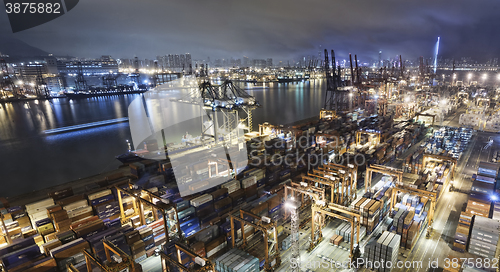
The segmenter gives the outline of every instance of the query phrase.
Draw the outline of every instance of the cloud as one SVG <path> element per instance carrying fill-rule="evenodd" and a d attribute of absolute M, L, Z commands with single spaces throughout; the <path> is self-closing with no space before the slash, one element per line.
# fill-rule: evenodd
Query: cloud
<path fill-rule="evenodd" d="M 497 56 L 500 49 L 494 45 L 500 41 L 496 34 L 500 23 L 495 12 L 500 6 L 500 1 L 482 0 L 442 0 L 438 1 L 422 0 L 381 0 L 319 1 L 275 0 L 231 1 L 225 0 L 203 1 L 196 0 L 188 1 L 175 0 L 171 1 L 153 0 L 139 1 L 125 0 L 81 1 L 69 14 L 39 27 L 16 34 L 18 38 L 52 53 L 92 57 L 107 54 L 117 57 L 133 57 L 152 58 L 157 55 L 190 52 L 196 58 L 241 57 L 245 55 L 251 57 L 283 59 L 307 55 L 316 55 L 319 47 L 335 49 L 340 55 L 345 56 L 349 53 L 357 53 L 360 58 L 377 58 L 379 49 L 388 57 L 401 54 L 407 58 L 415 58 L 421 55 L 430 57 L 437 35 L 442 37 L 443 54 L 451 57 L 488 55 Z M 0 23 L 5 21 L 5 14 L 0 16 Z M 0 31 L 6 31 L 5 27 L 0 27 Z"/>

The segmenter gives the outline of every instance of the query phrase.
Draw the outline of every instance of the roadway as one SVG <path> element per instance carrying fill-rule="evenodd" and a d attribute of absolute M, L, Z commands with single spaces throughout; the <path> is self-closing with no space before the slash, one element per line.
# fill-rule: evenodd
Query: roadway
<path fill-rule="evenodd" d="M 411 262 L 422 262 L 422 268 L 416 269 L 397 269 L 394 271 L 433 271 L 437 269 L 433 268 L 429 269 L 429 260 L 438 260 L 439 267 L 443 267 L 444 263 L 444 259 L 451 255 L 460 258 L 477 257 L 466 252 L 462 253 L 452 250 L 455 232 L 461 212 L 468 199 L 468 195 L 458 192 L 449 192 L 449 188 L 444 188 L 442 197 L 438 200 L 434 217 L 433 230 L 431 237 L 428 240 L 423 234 L 419 239 L 405 260 Z M 500 150 L 500 135 L 488 132 L 478 132 L 473 136 L 470 144 L 463 154 L 456 171 L 454 182 L 454 186 L 462 191 L 469 191 L 472 185 L 471 176 L 477 172 L 479 162 L 484 161 L 490 161 L 495 150 Z M 490 139 L 494 139 L 491 147 L 484 149 Z"/>

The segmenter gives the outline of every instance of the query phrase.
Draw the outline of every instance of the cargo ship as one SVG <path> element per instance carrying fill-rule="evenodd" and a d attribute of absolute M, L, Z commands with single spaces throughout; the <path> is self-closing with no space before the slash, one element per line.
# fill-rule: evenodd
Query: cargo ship
<path fill-rule="evenodd" d="M 149 90 L 148 86 L 144 84 L 140 84 L 136 90 L 130 85 L 124 85 L 116 86 L 116 88 L 110 89 L 91 87 L 86 91 L 67 92 L 64 94 L 67 98 L 76 99 L 94 97 L 111 96 L 115 95 L 134 94 L 138 94 L 143 93 Z"/>

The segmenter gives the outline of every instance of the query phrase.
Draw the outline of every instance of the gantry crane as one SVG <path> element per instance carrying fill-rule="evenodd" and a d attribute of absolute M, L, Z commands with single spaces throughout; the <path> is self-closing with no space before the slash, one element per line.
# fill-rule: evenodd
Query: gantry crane
<path fill-rule="evenodd" d="M 9 236 L 9 231 L 6 226 L 4 220 L 4 216 L 1 212 L 0 214 L 0 223 L 1 221 L 0 230 L 0 234 L 7 243 L 8 244 L 12 244 L 12 239 L 10 235 Z"/>
<path fill-rule="evenodd" d="M 291 254 L 290 259 L 294 259 L 298 263 L 300 263 L 300 255 L 299 232 L 299 214 L 298 210 L 301 205 L 301 202 L 292 199 L 284 202 L 285 208 L 290 209 L 291 215 L 291 248 Z M 300 271 L 298 266 L 291 268 L 292 272 Z M 314 220 L 314 218 L 311 219 Z"/>
<path fill-rule="evenodd" d="M 355 136 L 356 138 L 356 144 L 358 147 L 361 143 L 361 139 L 363 135 L 367 135 L 370 137 L 375 137 L 375 140 L 372 142 L 374 143 L 369 145 L 371 146 L 375 146 L 378 145 L 381 141 L 381 132 L 376 130 L 372 130 L 366 129 L 365 130 L 361 129 L 357 131 Z M 367 142 L 371 142 L 373 141 L 369 141 Z"/>
<path fill-rule="evenodd" d="M 110 73 L 101 77 L 103 84 L 107 89 L 108 90 L 110 90 L 117 86 L 117 80 L 119 76 L 119 74 L 113 74 L 110 70 Z"/>
<path fill-rule="evenodd" d="M 6 61 L 4 59 L 0 59 L 0 69 L 1 75 L 0 88 L 1 92 L 10 91 L 14 97 L 15 98 L 19 97 L 20 94 L 18 88 L 15 86 L 13 77 L 10 75 Z M 2 93 L 3 96 L 6 96 L 5 93 Z"/>
<path fill-rule="evenodd" d="M 313 169 L 307 176 L 302 176 L 302 181 L 307 183 L 311 182 L 320 184 L 330 186 L 330 202 L 343 205 L 347 205 L 355 199 L 357 195 L 357 169 L 354 165 L 346 166 L 335 164 L 325 164 L 317 169 Z"/>
<path fill-rule="evenodd" d="M 352 103 L 352 98 L 349 90 L 344 88 L 340 88 L 342 83 L 340 76 L 340 65 L 337 70 L 334 51 L 331 49 L 331 66 L 328 57 L 328 52 L 325 48 L 324 52 L 325 54 L 324 68 L 327 86 L 323 108 L 322 110 L 326 110 L 333 111 L 337 114 L 351 110 Z"/>
<path fill-rule="evenodd" d="M 233 249 L 236 245 L 236 238 L 235 220 L 241 222 L 242 244 L 239 248 L 244 248 L 248 245 L 247 238 L 245 234 L 245 225 L 249 225 L 255 229 L 261 231 L 264 239 L 265 252 L 265 260 L 264 269 L 267 271 L 273 271 L 281 265 L 281 260 L 279 247 L 278 243 L 277 226 L 276 222 L 268 218 L 265 222 L 263 218 L 252 213 L 240 209 L 240 213 L 239 217 L 232 214 L 230 214 L 230 217 L 232 244 Z M 250 222 L 245 219 L 245 214 L 259 221 Z M 271 234 L 273 238 L 270 238 Z"/>
<path fill-rule="evenodd" d="M 37 64 L 36 67 L 36 74 L 35 87 L 36 93 L 38 97 L 43 97 L 47 98 L 50 97 L 50 93 L 45 80 L 43 77 L 42 71 L 41 69 L 42 65 L 41 64 Z"/>
<path fill-rule="evenodd" d="M 304 205 L 304 194 L 312 198 L 314 202 L 321 201 L 326 201 L 326 196 L 324 188 L 318 188 L 305 182 L 301 182 L 300 184 L 290 181 L 289 183 L 283 185 L 284 191 L 284 201 L 286 202 L 288 200 L 289 190 L 291 196 L 294 200 L 298 200 L 298 193 L 301 197 L 300 203 Z M 286 210 L 284 215 L 285 221 L 288 217 L 288 214 Z"/>
<path fill-rule="evenodd" d="M 183 245 L 178 243 L 173 243 L 176 251 L 177 260 L 162 251 L 160 252 L 162 267 L 163 271 L 170 272 L 174 271 L 199 272 L 215 272 L 215 267 L 212 261 L 204 257 L 198 255 L 191 250 L 187 248 Z M 191 268 L 186 267 L 182 263 L 181 252 L 186 254 L 195 263 L 195 267 Z M 172 269 L 170 265 L 172 265 L 176 268 Z"/>
<path fill-rule="evenodd" d="M 452 181 L 453 180 L 455 175 L 455 169 L 458 161 L 454 158 L 447 156 L 438 155 L 430 154 L 424 154 L 423 156 L 423 160 L 422 164 L 425 168 L 427 162 L 430 160 L 440 161 L 439 162 L 445 161 L 449 162 L 451 165 L 450 171 Z M 449 179 L 448 179 L 443 182 L 443 188 L 444 188 L 448 185 Z M 433 183 L 434 187 L 435 183 Z"/>
<path fill-rule="evenodd" d="M 234 137 L 240 142 L 242 135 L 238 134 L 239 129 L 234 129 L 243 127 L 250 132 L 252 131 L 252 111 L 260 106 L 254 97 L 244 91 L 235 85 L 230 80 L 226 80 L 220 85 L 216 85 L 204 79 L 197 88 L 193 88 L 186 96 L 173 100 L 178 102 L 201 105 L 206 112 L 210 126 L 204 128 L 202 132 L 202 136 L 213 137 L 216 143 L 223 141 L 231 142 Z M 219 124 L 218 116 L 220 112 L 223 118 L 221 127 Z M 214 135 L 207 133 L 209 130 L 213 130 Z M 234 131 L 236 131 L 236 135 L 233 135 Z M 239 117 L 245 117 L 242 119 Z"/>
<path fill-rule="evenodd" d="M 431 202 L 428 215 L 429 221 L 428 219 L 429 225 L 429 227 L 431 227 L 433 222 L 433 217 L 437 200 L 437 194 L 438 193 L 425 190 L 422 190 L 409 187 L 400 184 L 396 184 L 396 186 L 392 189 L 392 193 L 390 202 L 390 206 L 391 210 L 393 209 L 397 201 L 397 196 L 399 192 L 412 194 L 413 195 L 417 195 L 421 197 L 428 197 Z"/>
<path fill-rule="evenodd" d="M 420 116 L 428 117 L 432 118 L 432 121 L 431 126 L 434 126 L 435 119 L 436 115 L 430 114 L 421 113 L 417 113 L 415 116 L 417 122 L 418 120 L 419 122 Z"/>
<path fill-rule="evenodd" d="M 88 86 L 86 80 L 85 81 L 82 65 L 83 64 L 79 61 L 77 64 L 77 74 L 75 80 L 75 91 L 77 92 L 86 91 L 88 90 Z"/>
<path fill-rule="evenodd" d="M 394 183 L 401 182 L 402 182 L 403 178 L 403 173 L 404 172 L 399 169 L 394 168 L 386 166 L 378 165 L 371 165 L 366 167 L 365 180 L 365 191 L 367 192 L 371 190 L 372 173 L 379 173 L 392 176 L 396 178 L 398 180 Z"/>
<path fill-rule="evenodd" d="M 311 205 L 312 211 L 312 216 L 314 216 L 318 213 L 322 214 L 343 220 L 349 222 L 351 225 L 351 234 L 356 233 L 356 244 L 360 245 L 359 244 L 360 222 L 361 217 L 360 214 L 346 207 L 345 207 L 331 203 L 315 203 Z M 311 233 L 311 239 L 310 250 L 317 246 L 322 240 L 322 233 L 320 228 L 316 228 L 314 220 L 312 220 Z M 351 237 L 350 242 L 350 259 L 354 254 L 354 237 Z M 316 231 L 318 231 L 318 234 L 316 238 Z"/>
<path fill-rule="evenodd" d="M 322 174 L 339 180 L 342 184 L 341 191 L 338 191 L 338 194 L 341 194 L 339 199 L 333 203 L 339 204 L 344 203 L 344 198 L 348 199 L 347 200 L 347 205 L 357 198 L 357 165 L 354 164 L 342 165 L 331 163 L 327 163 L 317 168 L 320 171 L 322 171 Z M 313 169 L 313 173 L 315 172 Z"/>
<path fill-rule="evenodd" d="M 118 193 L 119 209 L 120 207 L 121 219 L 122 223 L 126 223 L 133 217 L 138 215 L 142 226 L 143 225 L 147 224 L 144 213 L 144 205 L 148 206 L 152 208 L 153 217 L 155 221 L 159 219 L 158 213 L 162 214 L 167 242 L 171 236 L 177 235 L 180 239 L 184 239 L 180 229 L 180 225 L 177 213 L 176 205 L 166 204 L 161 200 L 161 198 L 146 190 L 136 189 L 125 189 L 115 186 Z M 131 196 L 133 199 L 133 213 L 129 215 L 125 214 L 125 211 L 123 205 L 122 193 Z M 169 225 L 168 221 L 169 219 L 168 212 L 174 212 L 174 223 Z M 146 194 L 151 200 L 144 199 L 141 195 Z M 132 184 L 128 184 L 131 188 Z M 157 203 L 152 203 L 151 201 L 155 202 Z"/>
<path fill-rule="evenodd" d="M 104 272 L 116 272 L 125 271 L 136 272 L 136 265 L 132 258 L 125 253 L 119 248 L 107 240 L 102 240 L 107 260 L 107 262 L 105 263 L 94 256 L 93 254 L 86 250 L 81 251 L 84 255 L 86 263 L 87 272 L 93 272 L 94 270 L 93 266 Z M 67 266 L 68 271 L 73 272 L 79 272 L 79 270 L 74 267 L 72 263 L 68 263 Z M 111 253 L 113 253 L 118 257 L 113 259 Z"/>

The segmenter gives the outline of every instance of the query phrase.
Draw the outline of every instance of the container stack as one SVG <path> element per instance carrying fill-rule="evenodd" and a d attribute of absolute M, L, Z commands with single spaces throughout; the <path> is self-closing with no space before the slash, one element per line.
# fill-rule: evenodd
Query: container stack
<path fill-rule="evenodd" d="M 472 219 L 472 214 L 467 213 L 465 212 L 461 212 L 461 213 L 458 225 L 456 231 L 454 239 L 453 248 L 453 250 L 463 253 L 467 249 L 467 245 L 469 240 L 469 236 Z"/>
<path fill-rule="evenodd" d="M 229 194 L 230 199 L 231 197 L 232 202 L 232 206 L 235 207 L 239 206 L 243 204 L 245 200 L 245 192 L 243 189 L 239 189 Z"/>
<path fill-rule="evenodd" d="M 343 241 L 343 237 L 339 235 L 335 234 L 331 237 L 330 242 L 331 244 L 337 246 L 339 246 L 342 241 Z"/>
<path fill-rule="evenodd" d="M 365 262 L 367 269 L 372 269 L 378 271 L 391 271 L 392 268 L 388 268 L 385 266 L 377 266 L 375 265 L 371 267 L 368 266 L 368 262 L 374 263 L 377 262 L 380 264 L 382 262 L 392 262 L 394 265 L 397 261 L 397 258 L 399 251 L 401 237 L 397 234 L 392 233 L 385 230 L 378 239 L 371 239 L 365 247 L 365 251 L 364 256 L 366 260 Z"/>
<path fill-rule="evenodd" d="M 214 257 L 221 255 L 222 251 L 227 247 L 227 241 L 225 237 L 221 236 L 209 242 L 205 245 L 206 254 L 207 258 Z"/>
<path fill-rule="evenodd" d="M 408 229 L 405 234 L 405 230 L 403 234 L 403 235 L 406 235 L 406 248 L 410 250 L 418 239 L 418 234 L 420 230 L 419 225 L 420 224 L 416 221 L 413 221 Z"/>
<path fill-rule="evenodd" d="M 14 240 L 23 238 L 23 234 L 28 234 L 34 231 L 33 230 L 29 218 L 26 211 L 20 206 L 17 206 L 4 209 L 1 211 L 4 217 L 4 222 L 9 234 L 10 238 L 14 241 Z M 0 240 L 0 244 L 6 243 L 6 241 L 2 241 L 3 237 Z"/>
<path fill-rule="evenodd" d="M 355 241 L 356 240 L 357 234 L 357 229 L 358 228 L 354 227 L 354 234 L 351 233 L 351 224 L 347 222 L 343 222 L 340 226 L 336 228 L 335 233 L 335 235 L 342 237 L 342 240 L 347 242 L 350 243 L 352 237 Z M 366 227 L 362 226 L 360 229 L 359 239 L 360 241 L 365 237 L 366 233 Z"/>
<path fill-rule="evenodd" d="M 67 212 L 68 217 L 71 221 L 73 223 L 84 218 L 88 217 L 93 215 L 92 207 L 88 205 L 88 202 L 84 195 L 75 195 L 70 197 L 62 199 L 57 201 L 57 204 L 61 205 L 63 209 Z"/>
<path fill-rule="evenodd" d="M 500 204 L 499 202 L 495 202 L 493 206 L 492 219 L 500 220 Z"/>
<path fill-rule="evenodd" d="M 85 262 L 85 259 L 83 255 L 82 250 L 86 249 L 90 249 L 89 243 L 82 238 L 78 239 L 50 250 L 50 255 L 56 260 L 59 271 L 63 272 L 67 271 L 66 266 L 69 263 L 75 264 L 78 263 Z"/>
<path fill-rule="evenodd" d="M 141 237 L 139 230 L 133 230 L 125 234 L 125 240 L 130 249 L 131 257 L 137 262 L 138 260 L 142 260 L 146 258 L 146 255 L 145 244 Z"/>
<path fill-rule="evenodd" d="M 141 238 L 141 240 L 144 244 L 144 249 L 148 258 L 149 257 L 154 254 L 155 245 L 154 234 L 153 229 L 149 226 L 144 225 L 138 228 L 135 229 L 139 230 L 139 234 Z"/>
<path fill-rule="evenodd" d="M 479 175 L 478 174 L 476 178 L 472 183 L 471 192 L 486 194 L 490 194 L 494 192 L 495 183 L 495 179 L 494 178 L 486 177 Z"/>
<path fill-rule="evenodd" d="M 227 188 L 228 190 L 228 194 L 231 194 L 236 191 L 240 189 L 241 187 L 240 181 L 236 180 L 231 180 L 233 181 L 230 181 L 221 185 L 221 188 Z"/>
<path fill-rule="evenodd" d="M 367 233 L 371 233 L 376 227 L 380 221 L 381 213 L 382 203 L 383 202 L 364 197 L 354 203 L 354 209 L 360 213 L 361 217 L 361 224 L 366 227 Z"/>
<path fill-rule="evenodd" d="M 25 239 L 21 239 L 12 244 L 5 247 L 0 250 L 0 262 L 6 271 L 23 270 L 31 266 L 38 261 L 46 259 L 45 257 L 41 252 L 39 246 L 35 242 L 33 238 L 29 238 Z M 56 263 L 52 261 L 51 265 L 53 269 Z"/>
<path fill-rule="evenodd" d="M 48 198 L 43 200 L 32 203 L 25 205 L 26 209 L 27 214 L 28 213 L 33 229 L 37 229 L 36 222 L 49 218 L 48 217 L 46 208 L 55 204 L 53 199 L 52 198 Z M 50 233 L 45 230 L 46 234 Z"/>
<path fill-rule="evenodd" d="M 49 217 L 53 220 L 55 227 L 56 231 L 61 232 L 67 231 L 70 230 L 71 220 L 68 216 L 67 211 L 62 209 L 63 208 L 59 205 L 52 205 L 54 206 L 47 207 L 47 213 Z"/>
<path fill-rule="evenodd" d="M 75 233 L 77 237 L 81 237 L 86 238 L 97 234 L 102 231 L 106 229 L 106 228 L 103 221 L 96 216 L 91 216 L 93 217 L 88 217 L 75 222 L 70 226 L 70 229 Z"/>
<path fill-rule="evenodd" d="M 281 209 L 282 205 L 281 200 L 281 196 L 279 195 L 275 195 L 271 197 L 266 201 L 268 204 L 268 217 L 277 222 L 281 219 L 282 215 Z"/>
<path fill-rule="evenodd" d="M 481 161 L 479 164 L 478 171 L 478 175 L 480 175 L 488 177 L 495 179 L 497 177 L 499 168 L 498 164 L 494 163 L 487 162 Z"/>
<path fill-rule="evenodd" d="M 500 221 L 492 219 L 479 216 L 475 215 L 473 221 L 473 223 L 469 245 L 468 252 L 482 257 L 487 258 L 493 259 L 495 256 L 496 247 L 498 243 L 500 230 Z"/>
<path fill-rule="evenodd" d="M 238 272 L 260 272 L 259 265 L 259 259 L 241 250 L 237 249 L 232 249 L 215 259 L 215 266 L 217 271 Z"/>
<path fill-rule="evenodd" d="M 471 191 L 467 205 L 466 212 L 471 214 L 474 215 L 478 215 L 484 217 L 489 217 L 490 210 L 491 206 L 491 201 L 488 196 L 482 193 L 472 192 Z"/>
<path fill-rule="evenodd" d="M 148 225 L 150 226 L 153 231 L 154 240 L 155 246 L 159 246 L 164 244 L 166 241 L 166 233 L 163 219 L 158 219 L 160 220 L 155 221 Z"/>
<path fill-rule="evenodd" d="M 103 219 L 108 219 L 112 220 L 118 218 L 120 213 L 120 210 L 118 201 L 115 201 L 115 197 L 110 189 L 108 189 L 93 193 L 88 195 L 88 199 L 96 215 L 98 215 L 100 219 L 105 220 Z"/>

